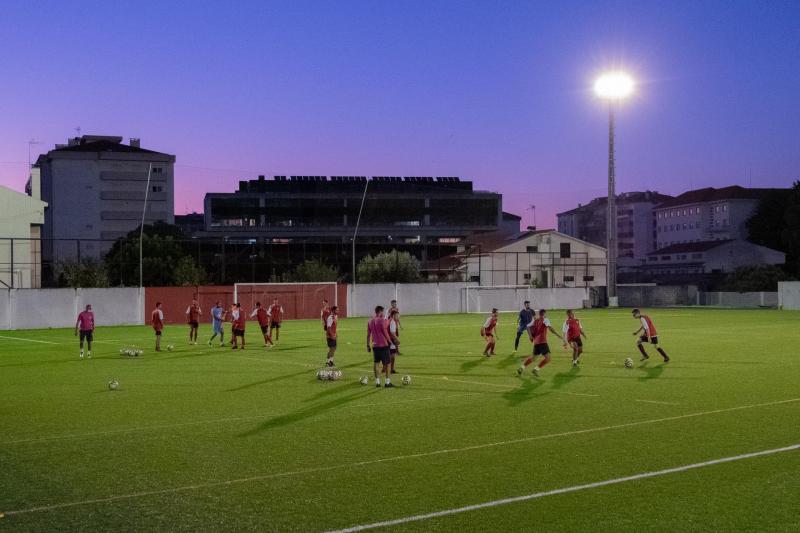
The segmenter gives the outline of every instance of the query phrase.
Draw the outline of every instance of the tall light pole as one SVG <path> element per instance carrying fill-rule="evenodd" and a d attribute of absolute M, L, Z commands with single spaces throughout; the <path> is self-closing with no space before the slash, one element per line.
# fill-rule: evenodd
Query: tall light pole
<path fill-rule="evenodd" d="M 354 291 L 356 284 L 356 240 L 360 224 L 360 222 L 366 198 L 369 182 L 369 178 L 365 178 L 365 184 L 357 219 L 352 240 L 352 288 Z M 350 305 L 352 307 L 348 310 L 349 316 L 355 315 L 354 305 Z M 353 302 L 356 300 L 353 297 Z"/>
<path fill-rule="evenodd" d="M 634 91 L 634 81 L 627 73 L 615 71 L 601 75 L 594 84 L 594 89 L 597 96 L 608 101 L 609 109 L 609 137 L 608 160 L 607 236 L 607 295 L 610 308 L 618 306 L 617 289 L 617 260 L 618 252 L 617 229 L 617 213 L 615 199 L 615 109 L 618 102 L 627 97 Z"/>

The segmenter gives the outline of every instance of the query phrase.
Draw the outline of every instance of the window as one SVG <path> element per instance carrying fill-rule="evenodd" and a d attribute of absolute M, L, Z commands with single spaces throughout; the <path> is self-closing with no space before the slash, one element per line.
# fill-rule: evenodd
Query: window
<path fill-rule="evenodd" d="M 696 210 L 696 214 L 700 214 L 700 207 L 697 207 Z"/>
<path fill-rule="evenodd" d="M 685 223 L 683 223 L 682 228 L 684 230 L 688 229 L 687 228 L 687 224 Z"/>
<path fill-rule="evenodd" d="M 669 255 L 663 255 L 662 257 L 661 255 L 661 260 L 664 261 L 669 261 L 671 260 L 671 256 Z"/>
<path fill-rule="evenodd" d="M 650 256 L 649 258 L 648 256 L 648 261 L 656 261 L 659 259 L 655 256 Z"/>
<path fill-rule="evenodd" d="M 152 188 L 152 192 L 162 192 L 163 190 L 163 186 L 159 185 L 153 185 Z"/>
<path fill-rule="evenodd" d="M 726 204 L 723 204 L 722 207 L 722 211 L 725 212 L 726 212 L 727 209 L 725 208 L 727 207 Z"/>
<path fill-rule="evenodd" d="M 531 274 L 529 273 L 525 273 L 524 272 L 523 277 L 526 281 L 529 281 L 531 278 Z"/>
<path fill-rule="evenodd" d="M 574 276 L 569 276 L 565 275 L 563 279 L 564 279 L 564 282 L 574 282 Z"/>
<path fill-rule="evenodd" d="M 163 168 L 161 167 L 153 167 L 151 171 L 154 174 L 162 174 L 163 172 Z"/>
<path fill-rule="evenodd" d="M 526 252 L 529 253 L 537 253 L 538 251 L 538 246 L 526 246 Z"/>
<path fill-rule="evenodd" d="M 660 219 L 662 218 L 662 213 L 660 212 L 658 213 L 657 214 L 657 218 Z"/>
<path fill-rule="evenodd" d="M 461 241 L 461 238 L 457 237 L 440 237 L 438 240 L 439 243 L 444 244 L 453 244 L 457 243 Z"/>
<path fill-rule="evenodd" d="M 570 258 L 571 256 L 571 243 L 560 243 L 560 257 L 563 258 Z"/>
<path fill-rule="evenodd" d="M 720 206 L 716 206 L 715 208 L 715 212 L 719 213 L 720 211 Z"/>
<path fill-rule="evenodd" d="M 594 276 L 592 275 L 587 275 L 583 276 L 583 281 L 587 282 L 592 281 L 594 281 Z"/>
<path fill-rule="evenodd" d="M 683 216 L 687 216 L 687 211 L 685 208 L 683 211 Z"/>

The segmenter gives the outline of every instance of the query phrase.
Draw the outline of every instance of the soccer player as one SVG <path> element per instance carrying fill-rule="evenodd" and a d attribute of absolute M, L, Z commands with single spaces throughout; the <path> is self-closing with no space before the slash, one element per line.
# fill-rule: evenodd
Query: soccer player
<path fill-rule="evenodd" d="M 151 320 L 152 326 L 154 330 L 156 338 L 155 345 L 155 351 L 161 351 L 160 347 L 161 343 L 161 339 L 164 323 L 163 324 L 164 317 L 162 309 L 161 310 L 162 305 L 160 301 L 156 303 L 155 308 L 151 314 Z"/>
<path fill-rule="evenodd" d="M 486 341 L 486 346 L 483 355 L 489 357 L 495 355 L 496 335 L 496 328 L 498 320 L 498 308 L 493 308 L 490 315 L 481 328 L 481 335 Z"/>
<path fill-rule="evenodd" d="M 533 321 L 534 315 L 534 311 L 530 307 L 530 301 L 525 301 L 524 304 L 523 309 L 520 310 L 518 318 L 518 327 L 515 340 L 514 349 L 514 353 L 516 353 L 518 349 L 520 337 L 526 332 L 529 324 Z"/>
<path fill-rule="evenodd" d="M 225 319 L 225 310 L 222 306 L 221 301 L 217 300 L 215 305 L 211 310 L 213 333 L 207 344 L 212 347 L 212 342 L 218 334 L 220 337 L 220 347 L 224 346 L 224 334 L 223 323 Z"/>
<path fill-rule="evenodd" d="M 269 308 L 268 311 L 271 321 L 270 327 L 270 331 L 275 330 L 275 342 L 279 341 L 279 333 L 284 312 L 283 307 L 278 303 L 278 298 L 274 298 L 272 304 Z"/>
<path fill-rule="evenodd" d="M 377 306 L 375 309 L 375 315 L 368 323 L 366 340 L 368 352 L 372 351 L 373 355 L 373 365 L 376 387 L 380 387 L 380 373 L 382 372 L 385 376 L 384 388 L 393 388 L 394 386 L 390 381 L 389 373 L 390 367 L 389 345 L 391 344 L 388 329 L 388 324 L 384 317 L 384 306 Z M 383 366 L 379 372 L 379 365 Z"/>
<path fill-rule="evenodd" d="M 95 327 L 95 323 L 94 316 L 91 305 L 86 305 L 85 310 L 78 314 L 75 329 L 75 335 L 79 336 L 80 352 L 79 356 L 81 360 L 84 358 L 84 339 L 87 343 L 87 357 L 91 359 L 91 355 L 93 336 L 93 331 Z"/>
<path fill-rule="evenodd" d="M 395 312 L 396 317 L 395 322 L 396 320 L 397 328 L 396 335 L 399 341 L 399 332 L 401 328 L 400 315 L 400 311 L 397 304 L 397 300 L 391 300 L 390 305 L 389 312 L 388 310 L 387 316 L 391 316 L 392 312 Z M 399 342 L 396 346 L 396 355 L 400 355 L 399 346 Z"/>
<path fill-rule="evenodd" d="M 572 357 L 573 359 L 573 366 L 577 366 L 583 351 L 583 345 L 581 337 L 587 338 L 579 320 L 575 318 L 573 310 L 566 310 L 567 318 L 562 327 L 563 341 L 563 346 L 565 350 L 569 344 L 573 351 Z"/>
<path fill-rule="evenodd" d="M 330 311 L 326 319 L 325 331 L 328 350 L 327 357 L 326 366 L 331 367 L 335 366 L 334 362 L 334 358 L 337 346 L 338 307 L 335 305 L 328 310 Z"/>
<path fill-rule="evenodd" d="M 233 320 L 232 324 L 233 330 L 233 345 L 232 349 L 238 349 L 238 339 L 241 338 L 241 349 L 245 350 L 245 336 L 246 314 L 242 309 L 240 303 L 236 303 L 232 316 Z"/>
<path fill-rule="evenodd" d="M 533 354 L 525 360 L 522 366 L 517 369 L 517 374 L 522 374 L 525 368 L 531 364 L 539 354 L 544 358 L 533 369 L 533 374 L 538 377 L 542 368 L 550 362 L 551 358 L 551 353 L 547 340 L 548 330 L 561 339 L 561 337 L 552 326 L 549 320 L 546 316 L 546 310 L 540 309 L 538 315 L 529 326 L 528 331 L 533 344 Z"/>
<path fill-rule="evenodd" d="M 270 323 L 270 319 L 266 310 L 262 307 L 260 302 L 256 302 L 256 306 L 250 315 L 251 318 L 256 317 L 259 323 L 264 340 L 264 347 L 268 348 L 274 345 L 271 339 L 270 331 L 269 327 Z"/>
<path fill-rule="evenodd" d="M 327 300 L 323 298 L 322 304 L 322 308 L 320 314 L 322 325 L 324 332 L 327 328 L 327 320 L 331 313 L 331 308 Z"/>
<path fill-rule="evenodd" d="M 670 359 L 667 354 L 658 344 L 658 337 L 656 328 L 651 318 L 647 315 L 642 314 L 638 308 L 632 310 L 633 317 L 639 320 L 641 325 L 633 334 L 635 337 L 642 333 L 640 337 L 637 341 L 637 346 L 642 355 L 641 361 L 645 361 L 650 358 L 643 345 L 650 342 L 662 356 L 665 363 L 669 363 Z"/>
<path fill-rule="evenodd" d="M 190 344 L 196 345 L 199 326 L 199 321 L 202 313 L 197 299 L 194 297 L 190 306 L 186 309 L 187 321 L 190 327 L 189 337 L 190 341 Z"/>
<path fill-rule="evenodd" d="M 390 373 L 394 374 L 396 373 L 395 366 L 396 357 L 399 353 L 399 322 L 398 318 L 399 312 L 396 308 L 389 311 L 388 330 L 390 338 L 390 345 L 389 349 L 390 355 Z"/>

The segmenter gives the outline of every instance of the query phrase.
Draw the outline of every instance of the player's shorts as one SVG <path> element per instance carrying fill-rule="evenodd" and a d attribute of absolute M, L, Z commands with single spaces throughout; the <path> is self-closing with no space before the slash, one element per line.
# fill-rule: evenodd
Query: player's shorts
<path fill-rule="evenodd" d="M 337 340 L 334 338 L 326 338 L 328 348 L 336 348 L 337 346 Z"/>
<path fill-rule="evenodd" d="M 390 359 L 389 346 L 383 347 L 373 347 L 373 359 L 374 363 L 382 363 L 385 365 L 390 363 Z"/>
<path fill-rule="evenodd" d="M 575 339 L 570 339 L 569 338 L 568 343 L 575 343 L 578 347 L 582 347 L 582 339 L 580 338 L 573 338 Z"/>
<path fill-rule="evenodd" d="M 79 338 L 82 343 L 85 340 L 92 342 L 93 340 L 93 331 L 91 330 L 80 330 L 79 334 Z"/>
<path fill-rule="evenodd" d="M 517 334 L 520 335 L 526 331 L 527 329 L 527 325 L 519 325 L 517 330 Z"/>
<path fill-rule="evenodd" d="M 494 338 L 494 333 L 492 332 L 486 332 L 485 335 L 485 337 L 489 338 L 490 337 Z"/>
<path fill-rule="evenodd" d="M 271 328 L 274 329 L 280 329 L 281 323 L 279 322 L 272 322 L 271 324 Z"/>
<path fill-rule="evenodd" d="M 269 326 L 267 325 L 261 325 L 260 328 L 263 335 L 267 335 L 269 332 Z"/>
<path fill-rule="evenodd" d="M 551 353 L 548 343 L 541 343 L 539 344 L 534 344 L 533 351 L 533 355 L 547 355 Z"/>
<path fill-rule="evenodd" d="M 658 344 L 658 336 L 654 336 L 649 338 L 645 335 L 644 335 L 640 337 L 640 342 L 643 343 L 648 343 L 648 342 L 655 345 Z"/>
<path fill-rule="evenodd" d="M 156 336 L 160 336 L 162 335 L 162 331 L 160 330 L 155 330 L 155 334 Z"/>
<path fill-rule="evenodd" d="M 389 350 L 390 355 L 397 355 L 398 353 L 398 348 L 397 346 L 393 344 L 394 345 L 390 345 Z"/>
<path fill-rule="evenodd" d="M 222 334 L 223 332 L 223 327 L 222 322 L 216 322 L 212 323 L 213 332 L 216 334 Z"/>
<path fill-rule="evenodd" d="M 244 329 L 240 329 L 236 328 L 238 329 L 233 329 L 233 335 L 235 336 L 239 336 L 244 337 L 245 335 L 245 331 Z"/>
<path fill-rule="evenodd" d="M 199 325 L 198 321 L 189 321 L 188 324 L 193 328 L 198 328 L 199 326 Z"/>

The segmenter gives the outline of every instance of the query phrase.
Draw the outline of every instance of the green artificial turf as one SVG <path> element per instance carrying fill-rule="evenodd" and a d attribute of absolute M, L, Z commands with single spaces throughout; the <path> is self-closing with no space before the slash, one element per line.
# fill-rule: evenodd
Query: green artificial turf
<path fill-rule="evenodd" d="M 285 322 L 279 346 L 264 351 L 255 324 L 250 323 L 247 351 L 188 344 L 185 326 L 167 326 L 163 341 L 176 349 L 158 354 L 152 350 L 152 331 L 146 327 L 99 327 L 92 360 L 78 360 L 77 341 L 69 330 L 0 331 L 0 474 L 0 531 L 323 531 L 449 509 L 787 446 L 800 443 L 800 314 L 765 310 L 658 309 L 650 312 L 672 362 L 664 366 L 650 347 L 651 361 L 641 365 L 631 332 L 639 326 L 627 310 L 591 310 L 578 313 L 589 336 L 582 364 L 574 370 L 556 338 L 550 341 L 556 357 L 539 378 L 514 372 L 531 347 L 524 339 L 518 356 L 513 354 L 514 315 L 501 316 L 497 357 L 483 358 L 479 315 L 404 316 L 398 378 L 408 373 L 413 384 L 389 390 L 359 385 L 358 378 L 371 373 L 371 357 L 364 348 L 366 319 L 342 319 L 337 360 L 345 379 L 320 383 L 315 377 L 327 351 L 318 321 Z M 787 452 L 394 526 L 396 531 L 800 531 L 800 450 Z M 120 357 L 118 349 L 136 344 L 146 351 L 140 358 Z M 559 331 L 563 313 L 551 311 L 551 320 Z M 120 390 L 109 391 L 107 382 L 119 379 Z M 631 370 L 622 365 L 628 355 L 637 362 Z M 210 328 L 204 323 L 200 340 L 207 339 Z"/>

